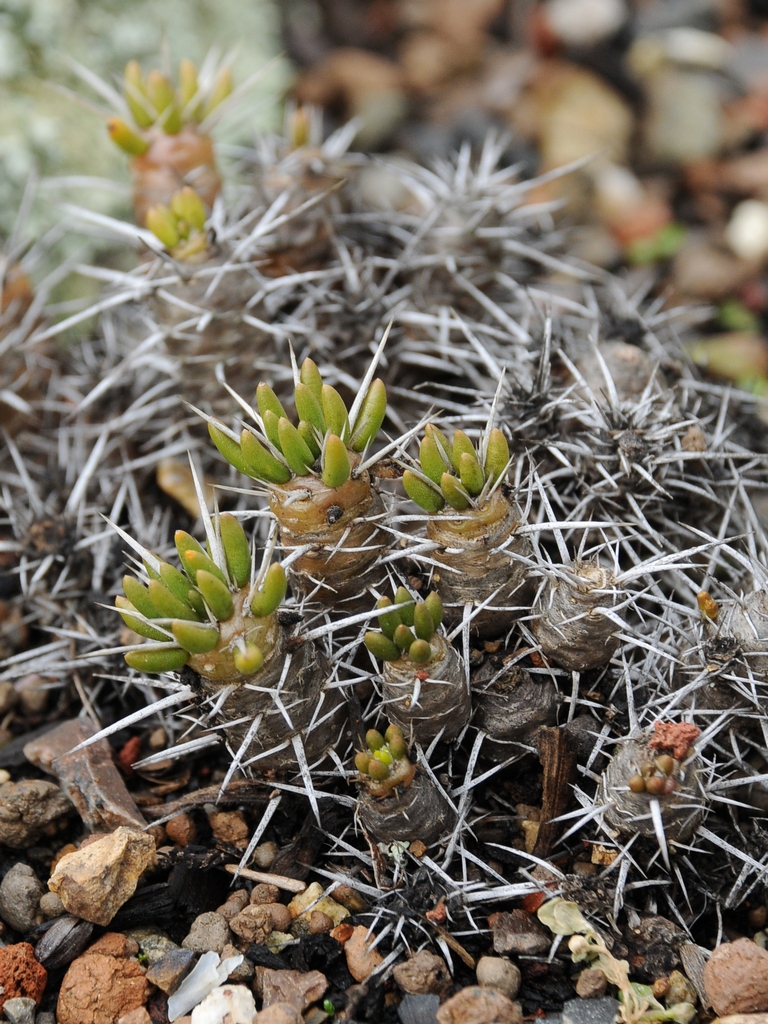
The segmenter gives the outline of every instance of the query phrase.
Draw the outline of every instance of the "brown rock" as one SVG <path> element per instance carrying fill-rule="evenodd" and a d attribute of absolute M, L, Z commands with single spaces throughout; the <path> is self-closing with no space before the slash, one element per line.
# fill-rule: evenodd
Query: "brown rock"
<path fill-rule="evenodd" d="M 576 983 L 576 994 L 582 998 L 597 998 L 605 995 L 607 988 L 607 981 L 603 972 L 595 968 L 587 968 L 582 971 Z"/>
<path fill-rule="evenodd" d="M 195 954 L 191 950 L 183 949 L 171 950 L 150 966 L 147 971 L 147 980 L 168 995 L 173 994 L 193 967 L 195 962 Z"/>
<path fill-rule="evenodd" d="M 271 904 L 279 901 L 280 891 L 277 886 L 267 883 L 258 883 L 252 890 L 249 902 L 253 905 L 264 904 Z"/>
<path fill-rule="evenodd" d="M 8 782 L 0 785 L 0 844 L 16 849 L 21 849 L 34 845 L 43 835 L 55 835 L 62 823 L 73 811 L 72 804 L 56 785 L 42 780 L 28 780 L 16 783 Z"/>
<path fill-rule="evenodd" d="M 492 930 L 494 951 L 501 954 L 534 955 L 547 951 L 551 944 L 551 936 L 541 923 L 533 915 L 519 909 L 511 912 L 500 912 L 489 916 L 489 924 Z"/>
<path fill-rule="evenodd" d="M 259 1012 L 254 1019 L 253 1024 L 302 1024 L 303 1019 L 299 1011 L 291 1005 L 287 1003 L 275 1003 Z"/>
<path fill-rule="evenodd" d="M 375 935 L 369 935 L 368 929 L 362 925 L 358 925 L 353 929 L 352 933 L 345 943 L 344 948 L 348 968 L 353 978 L 358 982 L 365 981 L 383 961 L 381 954 L 375 949 L 369 948 L 375 939 Z"/>
<path fill-rule="evenodd" d="M 435 1015 L 439 1024 L 522 1024 L 523 1016 L 520 1007 L 499 992 L 478 986 L 468 986 L 442 1004 Z"/>
<path fill-rule="evenodd" d="M 450 975 L 443 959 L 427 950 L 421 950 L 405 962 L 396 966 L 393 973 L 395 981 L 403 993 L 416 995 L 425 994 L 436 994 L 443 997 L 449 992 L 452 986 Z"/>
<path fill-rule="evenodd" d="M 191 815 L 185 812 L 170 819 L 165 825 L 166 834 L 171 841 L 183 847 L 194 842 L 197 836 L 197 829 Z"/>
<path fill-rule="evenodd" d="M 326 914 L 321 911 L 313 911 L 310 913 L 309 926 L 310 934 L 321 934 L 330 932 L 334 928 L 333 920 Z M 277 924 L 275 927 L 278 928 Z"/>
<path fill-rule="evenodd" d="M 229 923 L 231 929 L 239 938 L 249 943 L 265 944 L 274 927 L 271 913 L 266 905 L 249 905 L 231 919 Z"/>
<path fill-rule="evenodd" d="M 47 970 L 35 959 L 33 947 L 28 943 L 17 943 L 0 949 L 0 1012 L 8 999 L 17 998 L 31 998 L 39 1005 L 47 980 Z"/>
<path fill-rule="evenodd" d="M 114 932 L 107 932 L 88 948 L 87 953 L 126 958 L 137 956 L 140 948 L 138 942 L 133 938 L 122 933 Z"/>
<path fill-rule="evenodd" d="M 209 821 L 214 837 L 218 840 L 229 844 L 239 849 L 245 849 L 249 840 L 249 828 L 241 811 L 222 811 L 209 814 Z"/>
<path fill-rule="evenodd" d="M 229 895 L 225 903 L 217 908 L 215 912 L 229 921 L 248 905 L 249 897 L 247 890 L 241 889 L 234 892 Z"/>
<path fill-rule="evenodd" d="M 145 1007 L 139 1007 L 125 1014 L 118 1019 L 117 1024 L 153 1024 L 152 1019 Z"/>
<path fill-rule="evenodd" d="M 273 926 L 273 930 L 287 932 L 292 919 L 287 907 L 283 904 L 279 903 L 272 903 L 268 904 L 264 904 L 264 909 L 268 910 L 272 918 Z M 323 930 L 329 931 L 334 924 L 325 914 L 319 915 L 327 919 L 330 923 L 329 927 Z M 311 930 L 311 914 L 310 916 L 310 932 Z"/>
<path fill-rule="evenodd" d="M 86 953 L 72 963 L 63 979 L 57 1006 L 57 1024 L 116 1024 L 120 1017 L 131 1011 L 145 1006 L 149 993 L 149 986 L 145 976 L 145 968 L 133 960 L 98 954 Z"/>
<path fill-rule="evenodd" d="M 123 827 L 82 850 L 69 854 L 60 860 L 48 884 L 52 891 L 58 893 L 69 912 L 96 924 L 107 925 L 121 906 L 133 895 L 140 875 L 152 861 L 155 849 L 154 839 L 141 832 Z"/>
<path fill-rule="evenodd" d="M 127 790 L 123 779 L 114 763 L 109 742 L 103 739 L 73 753 L 73 748 L 96 733 L 96 727 L 86 719 L 77 718 L 64 722 L 39 738 L 25 745 L 24 752 L 27 759 L 59 779 L 63 788 L 89 829 L 110 832 L 122 826 L 141 830 L 147 823 Z"/>
<path fill-rule="evenodd" d="M 202 953 L 209 951 L 214 951 L 220 954 L 225 946 L 231 940 L 231 933 L 227 920 L 215 912 L 207 912 L 198 916 L 193 922 L 189 932 L 182 942 L 182 946 L 186 949 Z"/>
<path fill-rule="evenodd" d="M 288 1004 L 301 1012 L 320 999 L 327 989 L 328 983 L 326 977 L 317 970 L 302 972 L 291 970 L 279 970 L 265 969 L 261 976 L 261 983 L 263 1003 L 265 1008 L 275 1004 Z"/>
<path fill-rule="evenodd" d="M 703 975 L 703 983 L 707 997 L 718 1015 L 753 1013 L 768 1011 L 768 952 L 745 938 L 732 943 L 723 944 L 715 949 L 706 965 Z"/>

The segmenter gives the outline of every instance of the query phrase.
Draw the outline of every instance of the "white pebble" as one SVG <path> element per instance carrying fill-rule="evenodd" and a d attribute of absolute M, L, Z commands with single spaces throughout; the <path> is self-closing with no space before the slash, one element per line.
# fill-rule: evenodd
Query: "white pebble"
<path fill-rule="evenodd" d="M 256 1013 L 254 998 L 249 989 L 242 985 L 225 985 L 210 992 L 202 1002 L 192 1011 L 191 1024 L 252 1024 Z"/>
<path fill-rule="evenodd" d="M 726 241 L 732 250 L 738 257 L 748 260 L 761 260 L 768 256 L 768 204 L 757 200 L 746 200 L 736 205 L 725 232 Z"/>
<path fill-rule="evenodd" d="M 622 25 L 627 17 L 627 9 L 624 0 L 548 0 L 546 7 L 546 17 L 552 30 L 566 45 L 585 46 L 593 44 L 614 34 Z"/>

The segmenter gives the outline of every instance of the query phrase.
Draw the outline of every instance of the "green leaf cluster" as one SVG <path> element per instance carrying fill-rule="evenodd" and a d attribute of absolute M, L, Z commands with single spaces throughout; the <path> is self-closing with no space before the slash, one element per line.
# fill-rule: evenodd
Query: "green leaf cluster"
<path fill-rule="evenodd" d="M 376 606 L 382 631 L 367 631 L 364 638 L 365 645 L 372 655 L 381 661 L 395 661 L 406 655 L 415 665 L 423 665 L 431 660 L 433 653 L 430 642 L 442 620 L 443 608 L 441 600 L 437 593 L 431 592 L 424 601 L 414 600 L 405 587 L 399 587 L 395 595 L 394 602 L 385 596 L 379 599 Z"/>
<path fill-rule="evenodd" d="M 436 426 L 428 424 L 419 451 L 419 472 L 409 469 L 404 472 L 403 483 L 407 494 L 418 505 L 430 513 L 440 512 L 447 504 L 458 512 L 469 508 L 487 486 L 492 486 L 505 471 L 509 461 L 509 449 L 506 439 L 500 430 L 493 428 L 488 435 L 485 457 L 482 461 L 472 442 L 463 430 L 455 431 L 452 444 Z"/>

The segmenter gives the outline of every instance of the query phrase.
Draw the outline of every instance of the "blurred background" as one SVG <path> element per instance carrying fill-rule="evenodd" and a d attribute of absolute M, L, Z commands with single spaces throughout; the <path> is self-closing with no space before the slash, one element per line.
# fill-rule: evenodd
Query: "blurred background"
<path fill-rule="evenodd" d="M 57 222 L 57 203 L 70 202 L 128 217 L 128 173 L 124 157 L 106 138 L 102 100 L 77 65 L 115 85 L 127 60 L 136 57 L 144 67 L 176 67 L 181 56 L 200 61 L 212 48 L 232 58 L 235 82 L 243 82 L 263 67 L 265 72 L 217 133 L 225 165 L 228 146 L 249 144 L 260 130 L 280 130 L 284 97 L 322 107 L 326 133 L 356 117 L 358 149 L 406 153 L 422 161 L 448 158 L 465 142 L 477 147 L 490 130 L 508 135 L 506 159 L 527 175 L 544 174 L 573 161 L 585 163 L 567 177 L 541 181 L 530 202 L 562 200 L 562 218 L 573 226 L 573 254 L 610 269 L 649 267 L 655 287 L 671 301 L 712 303 L 716 324 L 728 342 L 728 374 L 758 389 L 768 376 L 768 354 L 762 337 L 768 314 L 768 7 L 766 0 L 293 0 L 240 2 L 165 0 L 0 0 L 0 233 L 9 234 L 29 174 L 39 174 L 38 196 L 26 232 L 36 238 Z M 717 349 L 699 354 L 716 369 Z M 93 258 L 110 258 L 94 240 Z"/>

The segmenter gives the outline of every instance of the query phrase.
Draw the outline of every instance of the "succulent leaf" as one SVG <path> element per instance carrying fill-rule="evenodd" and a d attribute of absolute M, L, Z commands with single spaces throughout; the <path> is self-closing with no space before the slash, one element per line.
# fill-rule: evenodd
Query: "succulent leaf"
<path fill-rule="evenodd" d="M 250 578 L 251 562 L 251 549 L 245 532 L 239 521 L 232 514 L 224 513 L 219 516 L 218 520 L 222 543 L 228 570 L 233 581 L 238 588 L 244 587 Z"/>
<path fill-rule="evenodd" d="M 232 93 L 233 85 L 231 68 L 225 67 L 220 70 L 203 110 L 203 117 L 206 117 Z"/>
<path fill-rule="evenodd" d="M 174 596 L 194 609 L 196 605 L 195 600 L 195 592 L 189 579 L 177 569 L 169 563 L 160 562 L 159 578 L 162 582 Z"/>
<path fill-rule="evenodd" d="M 219 632 L 216 628 L 183 620 L 176 620 L 171 623 L 171 629 L 178 644 L 191 654 L 200 654 L 209 652 L 215 647 L 219 640 Z"/>
<path fill-rule="evenodd" d="M 339 437 L 332 433 L 327 435 L 322 455 L 322 479 L 327 487 L 336 488 L 340 487 L 349 480 L 351 472 L 351 464 L 346 446 Z"/>
<path fill-rule="evenodd" d="M 278 423 L 278 433 L 281 449 L 290 469 L 299 477 L 307 474 L 314 461 L 314 457 L 311 450 L 301 436 L 297 428 L 284 416 Z"/>
<path fill-rule="evenodd" d="M 325 419 L 321 404 L 315 397 L 312 390 L 306 385 L 300 382 L 295 389 L 295 401 L 297 413 L 300 420 L 304 420 L 311 424 L 319 433 L 321 437 L 325 435 L 326 429 Z"/>
<path fill-rule="evenodd" d="M 402 586 L 397 589 L 395 596 L 395 605 L 404 605 L 398 611 L 402 623 L 410 627 L 414 625 L 415 603 L 411 595 L 405 587 Z"/>
<path fill-rule="evenodd" d="M 451 474 L 445 472 L 441 480 L 441 490 L 447 502 L 457 511 L 462 511 L 470 507 L 471 503 L 469 496 L 459 480 Z"/>
<path fill-rule="evenodd" d="M 178 92 L 179 100 L 187 115 L 194 118 L 194 112 L 186 110 L 194 99 L 198 91 L 199 85 L 197 68 L 193 61 L 185 58 L 180 61 L 179 68 L 179 83 Z"/>
<path fill-rule="evenodd" d="M 400 651 L 404 652 L 409 649 L 411 645 L 415 642 L 416 637 L 411 629 L 406 624 L 402 624 L 396 628 L 393 638 L 394 643 Z"/>
<path fill-rule="evenodd" d="M 197 572 L 197 585 L 208 607 L 216 619 L 220 621 L 227 621 L 232 615 L 234 611 L 234 602 L 228 587 L 216 576 L 203 569 Z"/>
<path fill-rule="evenodd" d="M 424 639 L 416 639 L 410 646 L 408 650 L 408 658 L 415 664 L 422 665 L 427 663 L 433 655 L 428 641 Z"/>
<path fill-rule="evenodd" d="M 148 74 L 146 80 L 146 91 L 150 102 L 155 109 L 164 131 L 168 134 L 176 134 L 182 127 L 181 113 L 177 104 L 175 91 L 169 79 L 158 70 L 153 69 Z"/>
<path fill-rule="evenodd" d="M 347 410 L 343 400 L 337 390 L 329 385 L 323 385 L 321 400 L 327 430 L 339 437 L 346 443 L 349 437 L 349 423 Z"/>
<path fill-rule="evenodd" d="M 365 738 L 366 744 L 370 750 L 374 752 L 382 748 L 385 744 L 385 738 L 377 729 L 369 729 L 366 733 Z"/>
<path fill-rule="evenodd" d="M 485 481 L 485 476 L 474 452 L 470 454 L 465 452 L 461 453 L 459 460 L 459 474 L 462 485 L 471 496 L 475 496 L 479 495 L 483 488 Z"/>
<path fill-rule="evenodd" d="M 428 594 L 424 601 L 424 605 L 430 612 L 435 630 L 440 626 L 443 616 L 443 606 L 442 601 L 438 593 L 434 591 Z"/>
<path fill-rule="evenodd" d="M 256 472 L 244 455 L 240 445 L 209 421 L 208 428 L 209 434 L 216 447 L 225 460 L 241 473 L 252 478 L 262 479 L 260 474 Z"/>
<path fill-rule="evenodd" d="M 157 609 L 159 616 L 163 618 L 182 619 L 194 621 L 199 621 L 200 616 L 191 606 L 171 592 L 163 582 L 156 580 L 151 580 L 148 588 L 150 599 Z"/>
<path fill-rule="evenodd" d="M 201 231 L 205 228 L 206 212 L 202 201 L 195 190 L 189 186 L 185 186 L 171 197 L 171 211 L 176 217 L 187 225 L 186 237 L 190 230 Z"/>
<path fill-rule="evenodd" d="M 196 551 L 204 555 L 204 550 L 198 541 L 187 532 L 182 530 L 177 530 L 174 535 L 174 542 L 181 562 L 184 569 L 194 582 L 194 572 L 190 568 L 186 561 L 186 555 L 187 551 Z"/>
<path fill-rule="evenodd" d="M 248 474 L 267 483 L 283 484 L 291 480 L 291 471 L 286 465 L 278 460 L 256 437 L 250 430 L 244 428 L 241 435 L 240 450 L 244 462 L 249 468 Z"/>
<path fill-rule="evenodd" d="M 414 608 L 414 632 L 419 640 L 429 641 L 435 633 L 435 627 L 430 609 L 427 607 L 425 602 L 419 602 Z"/>
<path fill-rule="evenodd" d="M 322 407 L 322 391 L 323 383 L 321 374 L 315 362 L 310 358 L 306 358 L 303 362 L 300 371 L 300 382 L 307 387 L 315 399 L 318 405 Z"/>
<path fill-rule="evenodd" d="M 468 436 L 464 431 L 457 429 L 454 434 L 451 461 L 456 474 L 460 474 L 460 460 L 462 454 L 467 454 L 476 459 L 474 445 Z"/>
<path fill-rule="evenodd" d="M 393 610 L 379 615 L 378 621 L 383 634 L 391 640 L 397 627 L 402 621 L 398 610 Z M 387 609 L 391 609 L 393 603 L 388 597 L 384 596 L 377 601 L 376 608 L 380 610 Z"/>
<path fill-rule="evenodd" d="M 249 676 L 258 672 L 263 665 L 264 657 L 263 652 L 256 644 L 250 643 L 245 646 L 245 651 L 236 649 L 233 654 L 233 659 L 236 669 L 243 675 Z"/>
<path fill-rule="evenodd" d="M 146 90 L 141 69 L 137 60 L 131 60 L 126 65 L 124 72 L 123 95 L 136 125 L 143 129 L 150 127 L 154 120 L 147 101 Z"/>
<path fill-rule="evenodd" d="M 359 412 L 355 422 L 352 426 L 352 434 L 348 444 L 351 450 L 360 453 L 375 439 L 386 415 L 387 401 L 386 387 L 382 379 L 377 378 L 371 384 Z"/>
<path fill-rule="evenodd" d="M 150 673 L 160 673 L 180 670 L 186 663 L 189 657 L 188 652 L 178 647 L 170 647 L 160 648 L 148 646 L 143 649 L 129 652 L 124 655 L 124 659 L 129 666 L 139 671 Z"/>
<path fill-rule="evenodd" d="M 493 483 L 504 473 L 509 462 L 510 455 L 508 443 L 503 433 L 497 428 L 493 428 L 489 435 L 484 468 L 486 478 Z"/>
<path fill-rule="evenodd" d="M 313 426 L 305 420 L 301 420 L 297 428 L 300 435 L 305 442 L 312 453 L 315 461 L 321 455 L 321 447 L 318 441 L 317 434 Z"/>
<path fill-rule="evenodd" d="M 266 572 L 262 585 L 251 600 L 250 607 L 251 613 L 256 617 L 264 617 L 272 614 L 283 600 L 287 591 L 287 579 L 285 571 L 279 563 L 273 563 Z"/>
<path fill-rule="evenodd" d="M 127 626 L 136 633 L 151 640 L 166 641 L 169 639 L 167 633 L 164 633 L 150 625 L 136 614 L 138 610 L 127 598 L 117 595 L 115 599 L 115 605 L 122 619 Z"/>
<path fill-rule="evenodd" d="M 263 381 L 257 385 L 256 396 L 257 404 L 259 412 L 263 419 L 267 411 L 273 413 L 277 420 L 286 416 L 286 413 L 280 401 L 272 388 Z"/>
<path fill-rule="evenodd" d="M 150 598 L 147 588 L 136 578 L 126 574 L 122 580 L 122 584 L 125 595 L 132 605 L 143 615 L 148 618 L 158 617 L 158 613 Z"/>
<path fill-rule="evenodd" d="M 442 475 L 451 468 L 445 461 L 433 436 L 427 433 L 421 442 L 419 450 L 419 460 L 422 470 L 435 484 L 439 486 Z"/>
<path fill-rule="evenodd" d="M 216 577 L 224 586 L 228 587 L 228 581 L 224 573 L 205 552 L 190 549 L 185 552 L 183 562 L 194 579 L 197 580 L 197 576 L 200 571 L 205 571 Z"/>
<path fill-rule="evenodd" d="M 264 427 L 264 431 L 269 442 L 282 454 L 282 447 L 279 435 L 278 426 L 280 419 L 271 409 L 266 409 L 262 415 L 262 422 Z"/>
<path fill-rule="evenodd" d="M 122 119 L 114 117 L 107 120 L 107 130 L 110 137 L 115 144 L 130 156 L 140 156 L 145 154 L 150 147 L 150 143 L 133 129 Z"/>
<path fill-rule="evenodd" d="M 405 470 L 402 479 L 404 488 L 409 498 L 421 508 L 430 513 L 436 513 L 442 510 L 445 505 L 445 500 L 440 492 L 410 470 Z"/>
<path fill-rule="evenodd" d="M 401 651 L 390 638 L 379 632 L 373 631 L 366 631 L 364 638 L 364 642 L 367 649 L 376 659 L 384 661 L 395 661 L 399 659 L 401 655 Z"/>

